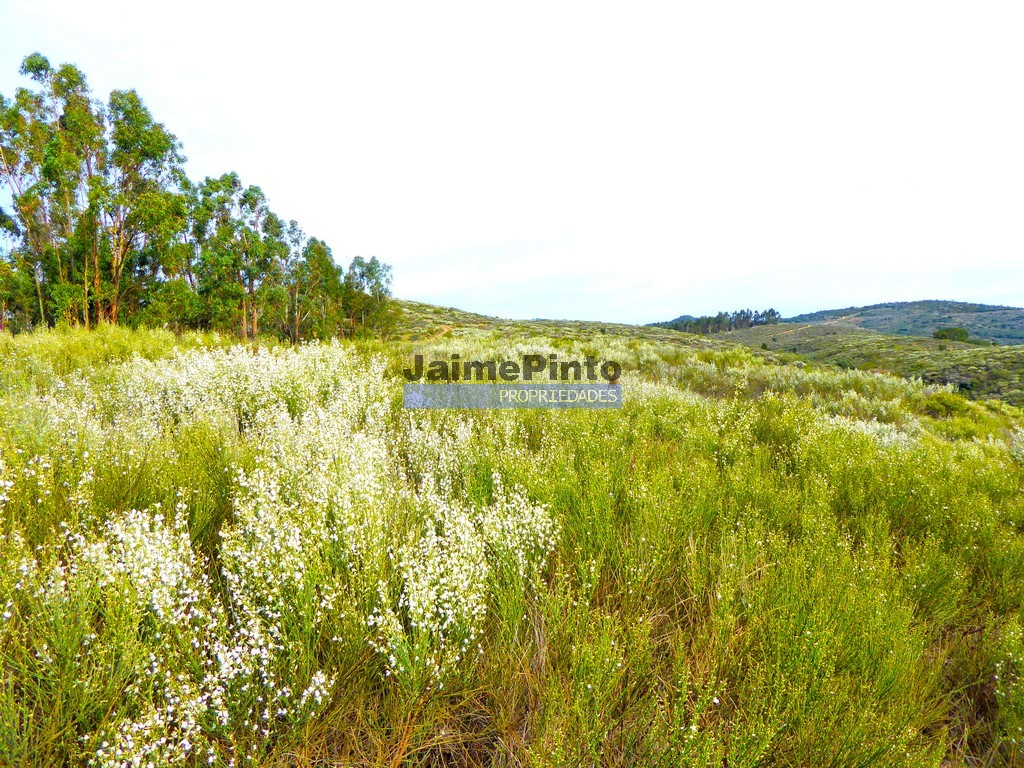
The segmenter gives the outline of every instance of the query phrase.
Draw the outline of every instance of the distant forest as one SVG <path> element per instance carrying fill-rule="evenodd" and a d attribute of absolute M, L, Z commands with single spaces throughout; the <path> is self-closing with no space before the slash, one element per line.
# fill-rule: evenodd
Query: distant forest
<path fill-rule="evenodd" d="M 748 328 L 758 326 L 775 324 L 781 321 L 781 314 L 774 309 L 770 308 L 762 312 L 745 309 L 732 312 L 720 312 L 716 315 L 710 316 L 693 317 L 684 315 L 673 320 L 649 324 L 652 327 L 657 327 L 704 335 L 721 332 Z"/>
<path fill-rule="evenodd" d="M 0 330 L 19 331 L 46 325 L 92 326 L 109 323 L 230 332 L 246 338 L 268 333 L 290 341 L 385 331 L 392 321 L 389 301 L 392 269 L 375 258 L 354 258 L 346 270 L 335 263 L 330 247 L 272 211 L 261 188 L 244 184 L 235 172 L 194 182 L 185 175 L 181 144 L 163 124 L 156 121 L 135 90 L 114 90 L 105 103 L 92 97 L 84 73 L 70 63 L 54 67 L 42 54 L 26 56 L 19 70 L 34 86 L 17 89 L 11 100 L 0 94 L 0 183 L 5 189 L 0 199 Z"/>

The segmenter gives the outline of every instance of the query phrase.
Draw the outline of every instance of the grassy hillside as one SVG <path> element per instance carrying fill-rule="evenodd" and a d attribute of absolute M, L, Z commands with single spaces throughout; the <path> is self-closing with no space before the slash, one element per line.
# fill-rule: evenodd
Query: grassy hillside
<path fill-rule="evenodd" d="M 915 302 L 899 302 L 823 311 L 796 316 L 787 321 L 793 323 L 824 323 L 848 325 L 891 334 L 931 337 L 934 331 L 942 327 L 961 327 L 968 330 L 972 338 L 1013 345 L 1024 344 L 1024 309 L 1020 308 L 949 301 L 919 301 Z"/>
<path fill-rule="evenodd" d="M 444 337 L 463 338 L 491 333 L 498 337 L 544 338 L 581 341 L 593 338 L 626 339 L 696 350 L 728 350 L 740 343 L 769 363 L 804 363 L 879 371 L 909 378 L 920 378 L 927 384 L 952 385 L 964 394 L 975 399 L 998 398 L 1015 405 L 1024 405 L 1024 346 L 991 347 L 925 338 L 912 338 L 866 330 L 843 323 L 783 323 L 703 336 L 654 327 L 592 322 L 543 320 L 511 321 L 401 300 L 398 304 L 400 337 L 406 340 L 426 340 Z"/>
<path fill-rule="evenodd" d="M 898 377 L 784 362 L 788 356 L 675 334 L 663 342 L 557 325 L 546 338 L 533 326 L 454 326 L 451 314 L 430 312 L 436 330 L 414 340 L 276 348 L 226 347 L 216 338 L 175 339 L 159 332 L 47 332 L 0 341 L 0 588 L 0 761 L 20 766 L 100 765 L 645 766 L 1012 766 L 1024 759 L 1024 413 L 1000 402 L 982 403 Z M 399 371 L 414 353 L 482 359 L 553 353 L 563 358 L 595 354 L 624 363 L 622 411 L 404 411 Z"/>
<path fill-rule="evenodd" d="M 627 339 L 682 346 L 695 349 L 725 349 L 734 347 L 735 343 L 712 337 L 689 334 L 657 327 L 587 321 L 534 319 L 528 320 L 511 320 L 475 314 L 456 309 L 403 300 L 395 300 L 396 316 L 396 337 L 404 341 L 424 341 L 444 337 L 457 338 L 474 337 L 489 333 L 502 338 L 513 336 L 527 338 L 535 337 L 581 341 L 594 338 Z"/>
<path fill-rule="evenodd" d="M 931 384 L 951 384 L 973 398 L 999 398 L 1016 405 L 1024 405 L 1024 346 L 983 347 L 955 342 L 921 338 L 908 338 L 834 324 L 782 324 L 746 329 L 716 335 L 723 341 L 737 342 L 770 352 L 790 353 L 804 360 L 866 370 L 881 370 L 907 377 L 918 377 Z"/>

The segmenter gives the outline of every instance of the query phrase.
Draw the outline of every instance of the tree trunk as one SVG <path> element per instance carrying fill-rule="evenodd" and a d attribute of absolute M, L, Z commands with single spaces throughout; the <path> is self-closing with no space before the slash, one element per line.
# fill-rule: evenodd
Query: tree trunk
<path fill-rule="evenodd" d="M 40 322 L 44 325 L 46 324 L 45 311 L 44 312 L 43 300 L 40 281 L 39 282 L 38 268 L 37 264 L 33 264 L 33 274 L 35 281 L 40 313 Z"/>
<path fill-rule="evenodd" d="M 89 260 L 87 256 L 83 258 L 84 265 L 83 282 L 83 309 L 82 313 L 84 322 L 84 326 L 87 331 L 90 327 L 89 308 L 89 284 L 88 280 L 89 264 Z"/>
<path fill-rule="evenodd" d="M 94 263 L 93 278 L 93 298 L 96 308 L 96 326 L 100 325 L 103 321 L 102 290 L 102 285 L 100 267 L 98 241 L 94 236 L 93 249 L 93 259 Z"/>

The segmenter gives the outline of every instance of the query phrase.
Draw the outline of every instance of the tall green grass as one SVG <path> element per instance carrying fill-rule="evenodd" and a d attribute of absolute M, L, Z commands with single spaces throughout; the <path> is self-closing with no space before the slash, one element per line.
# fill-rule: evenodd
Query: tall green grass
<path fill-rule="evenodd" d="M 432 765 L 961 766 L 1022 764 L 1024 727 L 1024 493 L 1020 412 L 890 377 L 772 365 L 741 350 L 692 350 L 617 339 L 552 342 L 482 334 L 409 343 L 227 349 L 216 339 L 176 340 L 156 332 L 107 329 L 110 336 L 43 335 L 4 340 L 10 376 L 0 422 L 0 765 Z M 404 412 L 398 371 L 413 351 L 451 353 L 479 356 L 598 353 L 626 364 L 624 409 L 611 412 Z"/>

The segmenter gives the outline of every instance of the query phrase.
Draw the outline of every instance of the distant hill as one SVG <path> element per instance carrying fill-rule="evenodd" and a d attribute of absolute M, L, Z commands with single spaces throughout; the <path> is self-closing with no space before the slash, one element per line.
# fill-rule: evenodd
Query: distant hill
<path fill-rule="evenodd" d="M 898 302 L 820 311 L 789 318 L 786 322 L 817 324 L 821 323 L 849 325 L 879 332 L 909 336 L 931 337 L 934 331 L 943 327 L 960 327 L 969 331 L 971 338 L 985 340 L 1004 345 L 1024 345 L 1024 308 L 949 301 L 926 300 L 911 302 Z"/>
<path fill-rule="evenodd" d="M 669 321 L 661 323 L 650 323 L 649 326 L 655 327 L 655 326 L 659 327 L 668 326 L 673 324 L 686 323 L 696 321 L 698 318 L 692 315 L 686 314 L 687 315 L 682 315 Z"/>
<path fill-rule="evenodd" d="M 454 308 L 444 307 L 408 300 L 394 299 L 395 317 L 394 336 L 407 341 L 427 342 L 445 337 L 465 337 L 480 334 L 497 334 L 506 338 L 526 338 L 541 336 L 547 338 L 584 341 L 605 336 L 683 346 L 702 350 L 735 347 L 736 342 L 725 342 L 713 336 L 701 336 L 659 327 L 589 321 L 544 319 L 514 320 L 472 313 Z M 759 356 L 770 357 L 767 353 L 755 350 Z"/>

